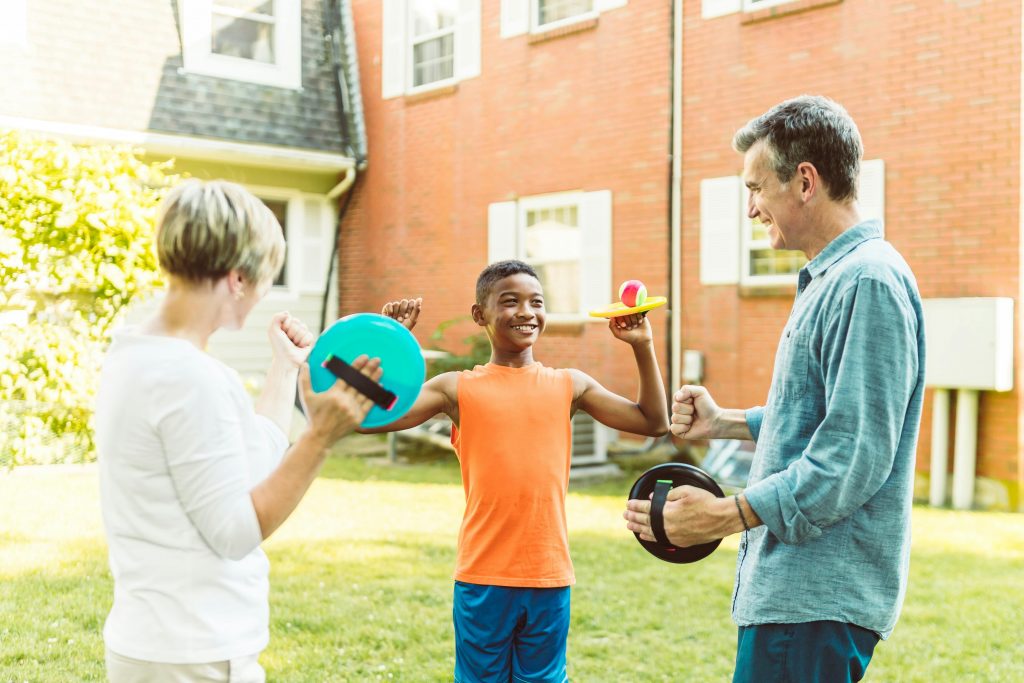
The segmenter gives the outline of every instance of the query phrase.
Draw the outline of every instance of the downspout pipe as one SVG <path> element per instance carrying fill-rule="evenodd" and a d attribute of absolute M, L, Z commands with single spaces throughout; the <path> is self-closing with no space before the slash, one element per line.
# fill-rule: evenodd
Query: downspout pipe
<path fill-rule="evenodd" d="M 340 234 L 344 219 L 351 200 L 358 173 L 367 167 L 366 135 L 361 116 L 362 106 L 357 66 L 354 62 L 355 49 L 354 26 L 350 4 L 344 0 L 325 0 L 322 6 L 325 48 L 328 53 L 333 78 L 339 129 L 345 153 L 355 159 L 354 166 L 347 168 L 343 177 L 326 195 L 329 200 L 335 201 L 345 193 L 346 197 L 339 211 L 332 242 L 331 252 L 321 305 L 320 331 L 327 327 L 328 308 L 335 265 L 339 258 Z"/>
<path fill-rule="evenodd" d="M 682 72 L 683 24 L 683 0 L 674 0 L 672 4 L 673 17 L 672 22 L 671 113 L 670 134 L 671 140 L 669 269 L 670 291 L 669 370 L 668 384 L 670 396 L 681 381 L 683 313 L 682 282 L 681 193 L 682 131 L 682 94 L 683 76 Z"/>

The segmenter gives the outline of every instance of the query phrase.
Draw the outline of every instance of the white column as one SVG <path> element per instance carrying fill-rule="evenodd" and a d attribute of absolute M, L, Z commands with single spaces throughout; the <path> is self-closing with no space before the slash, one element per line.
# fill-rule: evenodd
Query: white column
<path fill-rule="evenodd" d="M 973 506 L 975 481 L 978 404 L 978 390 L 960 389 L 957 394 L 956 427 L 954 450 L 954 463 L 952 501 L 954 509 L 967 510 Z"/>
<path fill-rule="evenodd" d="M 949 389 L 933 389 L 930 478 L 930 491 L 929 504 L 936 507 L 945 506 L 946 500 L 948 443 L 949 439 Z"/>

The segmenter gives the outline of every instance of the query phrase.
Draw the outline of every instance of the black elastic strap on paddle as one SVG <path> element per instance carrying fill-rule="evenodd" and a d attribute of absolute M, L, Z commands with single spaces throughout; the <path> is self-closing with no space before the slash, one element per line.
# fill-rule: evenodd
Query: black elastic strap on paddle
<path fill-rule="evenodd" d="M 324 361 L 323 366 L 339 379 L 345 382 L 360 393 L 372 400 L 375 404 L 385 410 L 390 410 L 397 400 L 397 395 L 370 379 L 347 363 L 332 355 Z"/>
<path fill-rule="evenodd" d="M 671 490 L 673 484 L 671 480 L 657 480 L 653 494 L 650 515 L 651 528 L 658 542 L 667 545 L 672 545 L 668 539 L 664 529 L 663 510 L 667 497 L 668 492 Z"/>

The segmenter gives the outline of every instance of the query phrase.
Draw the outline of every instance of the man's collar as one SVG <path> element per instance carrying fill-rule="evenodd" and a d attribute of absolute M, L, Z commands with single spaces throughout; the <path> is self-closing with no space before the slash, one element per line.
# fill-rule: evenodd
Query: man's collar
<path fill-rule="evenodd" d="M 877 219 L 867 219 L 845 230 L 828 244 L 821 252 L 805 265 L 803 269 L 807 271 L 811 279 L 817 278 L 836 262 L 865 241 L 882 237 L 882 229 L 881 222 Z"/>

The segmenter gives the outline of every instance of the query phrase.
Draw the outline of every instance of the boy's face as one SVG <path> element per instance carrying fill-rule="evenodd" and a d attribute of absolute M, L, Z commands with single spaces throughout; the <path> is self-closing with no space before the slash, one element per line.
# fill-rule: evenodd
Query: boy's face
<path fill-rule="evenodd" d="M 534 345 L 545 326 L 545 311 L 543 294 L 540 282 L 535 278 L 525 273 L 519 273 L 502 279 L 494 284 L 483 306 L 473 304 L 473 316 L 477 324 L 486 327 L 492 344 L 511 350 L 518 350 Z"/>

